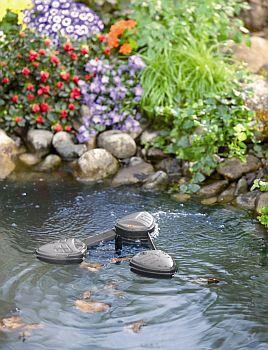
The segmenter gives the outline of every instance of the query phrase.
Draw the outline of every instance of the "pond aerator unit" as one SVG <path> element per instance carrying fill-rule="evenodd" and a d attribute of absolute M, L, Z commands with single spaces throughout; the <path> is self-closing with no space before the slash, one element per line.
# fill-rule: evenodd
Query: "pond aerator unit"
<path fill-rule="evenodd" d="M 172 257 L 166 253 L 157 249 L 153 241 L 152 236 L 156 229 L 156 225 L 155 220 L 152 215 L 147 212 L 136 212 L 117 220 L 114 229 L 89 237 L 83 242 L 75 238 L 64 239 L 45 244 L 36 250 L 36 254 L 37 258 L 48 263 L 69 264 L 78 263 L 82 262 L 88 250 L 102 242 L 114 240 L 116 253 L 120 254 L 124 243 L 129 244 L 134 244 L 138 242 L 149 246 L 152 250 L 143 251 L 132 257 L 130 261 L 130 269 L 135 273 L 149 277 L 162 278 L 171 278 L 177 270 L 176 265 Z"/>

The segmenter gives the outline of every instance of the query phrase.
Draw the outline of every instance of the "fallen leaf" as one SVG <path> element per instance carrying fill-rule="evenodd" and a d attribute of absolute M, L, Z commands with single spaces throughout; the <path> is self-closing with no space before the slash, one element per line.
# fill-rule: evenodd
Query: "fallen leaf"
<path fill-rule="evenodd" d="M 216 278 L 208 278 L 207 281 L 208 284 L 216 284 L 220 282 L 220 280 Z"/>
<path fill-rule="evenodd" d="M 142 329 L 140 328 L 146 325 L 144 324 L 146 324 L 144 320 L 140 320 L 140 321 L 135 322 L 126 326 L 125 328 L 128 330 L 133 331 L 131 332 L 137 333 Z"/>
<path fill-rule="evenodd" d="M 82 300 L 76 300 L 75 303 L 75 307 L 81 311 L 84 312 L 91 313 L 102 312 L 107 311 L 110 307 L 111 306 L 102 302 L 92 302 L 94 301 L 89 302 Z"/>
<path fill-rule="evenodd" d="M 90 299 L 92 295 L 92 292 L 90 291 L 85 291 L 83 294 L 83 299 Z"/>
<path fill-rule="evenodd" d="M 25 324 L 23 325 L 23 329 L 27 331 L 39 329 L 43 327 L 42 325 L 36 323 L 34 324 Z"/>
<path fill-rule="evenodd" d="M 111 281 L 105 285 L 104 288 L 105 289 L 117 289 L 118 288 L 118 284 L 116 282 L 112 281 Z"/>
<path fill-rule="evenodd" d="M 112 281 L 108 283 L 104 286 L 103 290 L 108 294 L 111 294 L 118 297 L 122 297 L 126 294 L 122 291 L 118 290 L 118 284 L 116 282 Z"/>
<path fill-rule="evenodd" d="M 80 268 L 86 269 L 92 272 L 96 272 L 97 271 L 103 267 L 100 263 L 94 263 L 88 262 L 90 263 L 84 262 L 83 261 L 80 265 Z"/>
<path fill-rule="evenodd" d="M 123 257 L 121 258 L 112 258 L 110 262 L 113 263 L 123 262 L 126 261 L 131 261 L 129 260 L 133 257 Z"/>
<path fill-rule="evenodd" d="M 0 322 L 0 330 L 5 331 L 11 330 L 15 330 L 23 327 L 24 325 L 20 316 L 12 316 L 8 318 L 3 318 Z"/>

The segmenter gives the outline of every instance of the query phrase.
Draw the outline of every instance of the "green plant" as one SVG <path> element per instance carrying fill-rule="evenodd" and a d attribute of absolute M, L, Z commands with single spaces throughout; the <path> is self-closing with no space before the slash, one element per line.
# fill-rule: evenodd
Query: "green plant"
<path fill-rule="evenodd" d="M 255 179 L 253 184 L 251 188 L 251 191 L 258 189 L 263 192 L 268 191 L 268 183 L 267 181 L 263 181 L 259 179 Z M 268 227 L 268 206 L 261 208 L 260 214 L 257 218 L 260 222 L 262 224 L 267 227 Z"/>
<path fill-rule="evenodd" d="M 268 228 L 268 206 L 261 209 L 261 215 L 260 215 L 257 217 L 261 224 Z"/>

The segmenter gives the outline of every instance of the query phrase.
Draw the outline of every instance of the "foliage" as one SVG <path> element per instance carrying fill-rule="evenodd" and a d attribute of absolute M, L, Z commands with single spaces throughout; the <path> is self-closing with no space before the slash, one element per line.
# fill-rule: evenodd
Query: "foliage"
<path fill-rule="evenodd" d="M 48 0 L 45 2 L 38 0 L 32 0 L 34 5 L 32 9 L 25 11 L 23 20 L 27 27 L 34 30 L 41 35 L 51 37 L 56 44 L 59 39 L 59 35 L 63 36 L 67 36 L 75 40 L 85 39 L 102 30 L 105 27 L 99 17 L 90 9 L 86 5 L 70 0 L 64 0 L 58 1 Z"/>
<path fill-rule="evenodd" d="M 17 15 L 18 15 L 18 21 L 20 24 L 22 23 L 23 13 L 24 10 L 29 9 L 32 7 L 32 0 L 9 0 L 7 1 L 1 1 L 0 6 L 0 22 L 3 20 L 8 12 L 11 12 Z M 1 23 L 0 25 L 1 27 Z"/>
<path fill-rule="evenodd" d="M 244 104 L 242 96 L 236 90 L 231 94 L 222 94 L 209 99 L 199 100 L 194 103 L 190 102 L 185 104 L 180 108 L 158 108 L 157 113 L 164 118 L 169 125 L 169 130 L 162 132 L 162 134 L 157 140 L 155 145 L 168 153 L 176 154 L 178 158 L 191 162 L 191 166 L 190 170 L 194 175 L 189 185 L 184 185 L 180 188 L 185 192 L 197 191 L 200 188 L 191 184 L 198 184 L 204 180 L 204 175 L 209 175 L 213 169 L 217 166 L 215 155 L 243 157 L 247 147 L 245 141 L 249 138 L 253 138 L 252 125 L 251 127 L 252 113 Z"/>
<path fill-rule="evenodd" d="M 103 58 L 98 60 L 91 59 L 87 64 L 85 68 L 88 73 L 93 77 L 90 83 L 81 82 L 80 85 L 84 100 L 84 102 L 88 107 L 87 112 L 83 117 L 83 125 L 79 128 L 78 141 L 83 142 L 89 140 L 91 136 L 106 129 L 117 129 L 134 132 L 140 130 L 140 126 L 138 121 L 140 117 L 138 105 L 143 91 L 139 83 L 140 72 L 144 69 L 145 66 L 142 60 L 137 56 L 130 56 L 127 63 L 121 61 L 117 59 L 109 61 Z"/>
<path fill-rule="evenodd" d="M 261 215 L 260 215 L 257 217 L 261 224 L 268 228 L 268 206 L 261 209 Z"/>
<path fill-rule="evenodd" d="M 80 107 L 81 93 L 78 83 L 81 78 L 86 78 L 83 68 L 89 58 L 89 47 L 80 43 L 74 44 L 68 41 L 66 41 L 56 49 L 51 43 L 51 39 L 44 39 L 27 30 L 15 36 L 11 36 L 13 45 L 6 43 L 0 52 L 0 64 L 1 68 L 0 79 L 0 124 L 5 130 L 13 131 L 16 126 L 22 127 L 32 125 L 33 127 L 49 129 L 56 131 L 64 130 L 69 131 L 73 128 L 73 124 L 78 114 Z M 92 55 L 94 51 L 94 45 L 91 47 Z"/>
<path fill-rule="evenodd" d="M 267 181 L 263 181 L 259 179 L 255 179 L 253 184 L 251 188 L 251 192 L 252 191 L 256 189 L 260 189 L 258 190 L 265 192 L 263 191 L 268 191 L 268 183 Z"/>

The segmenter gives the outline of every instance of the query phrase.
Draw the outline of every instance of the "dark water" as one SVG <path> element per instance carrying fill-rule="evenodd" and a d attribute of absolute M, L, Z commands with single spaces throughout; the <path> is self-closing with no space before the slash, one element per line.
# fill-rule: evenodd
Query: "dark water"
<path fill-rule="evenodd" d="M 168 196 L 145 193 L 136 189 L 116 189 L 94 188 L 59 178 L 53 181 L 5 182 L 0 182 L 0 318 L 11 315 L 17 307 L 20 315 L 26 323 L 42 323 L 42 328 L 31 332 L 24 343 L 18 336 L 18 332 L 0 332 L 0 349 L 84 349 L 142 349 L 193 350 L 224 349 L 229 350 L 242 349 L 268 349 L 268 264 L 266 242 L 260 233 L 261 229 L 245 212 L 227 207 L 204 207 L 195 203 L 179 204 L 171 200 Z M 160 234 L 156 241 L 159 248 L 166 250 L 174 256 L 178 265 L 178 274 L 171 280 L 148 279 L 131 273 L 127 262 L 112 265 L 113 249 L 112 244 L 103 245 L 91 253 L 87 260 L 103 262 L 104 268 L 96 272 L 90 272 L 77 266 L 50 265 L 36 260 L 33 252 L 36 247 L 53 239 L 75 236 L 81 238 L 112 226 L 115 218 L 137 210 L 148 210 L 156 217 L 160 227 Z M 93 299 L 111 304 L 110 310 L 102 313 L 87 314 L 75 309 L 73 304 L 87 290 L 93 291 Z M 143 319 L 146 324 L 137 335 L 126 329 L 126 325 Z M 207 285 L 206 277 L 214 277 L 223 281 L 216 285 Z M 118 291 L 106 287 L 111 282 L 118 284 Z"/>

